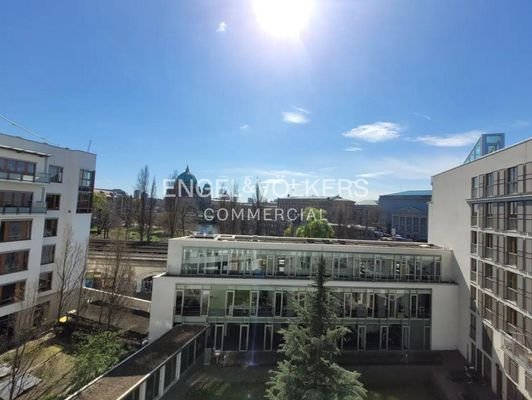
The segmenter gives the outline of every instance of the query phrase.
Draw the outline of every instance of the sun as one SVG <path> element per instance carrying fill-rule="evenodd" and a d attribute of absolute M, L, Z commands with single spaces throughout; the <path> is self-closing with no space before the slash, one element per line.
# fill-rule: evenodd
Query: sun
<path fill-rule="evenodd" d="M 274 36 L 282 38 L 298 38 L 300 34 L 307 24 L 312 11 L 312 0 L 254 0 L 254 9 L 259 26 L 268 33 Z"/>

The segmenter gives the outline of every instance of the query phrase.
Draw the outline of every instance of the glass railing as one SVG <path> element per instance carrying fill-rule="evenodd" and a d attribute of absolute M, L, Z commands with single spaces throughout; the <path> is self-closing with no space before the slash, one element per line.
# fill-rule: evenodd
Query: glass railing
<path fill-rule="evenodd" d="M 485 277 L 484 282 L 484 283 L 483 287 L 489 290 L 493 291 L 494 287 L 494 279 L 489 277 Z"/>
<path fill-rule="evenodd" d="M 14 181 L 29 183 L 33 182 L 38 183 L 50 183 L 50 174 L 46 173 L 37 173 L 33 175 L 24 173 L 0 171 L 0 179 Z"/>
<path fill-rule="evenodd" d="M 509 265 L 513 266 L 517 265 L 517 254 L 513 253 L 507 253 L 506 256 L 506 264 Z"/>
<path fill-rule="evenodd" d="M 503 335 L 503 341 L 502 348 L 513 356 L 528 372 L 532 372 L 532 352 L 517 339 L 515 332 L 514 331 L 514 336 L 507 336 Z"/>
<path fill-rule="evenodd" d="M 0 214 L 41 214 L 47 212 L 47 207 L 46 202 L 35 202 L 31 206 L 13 205 L 6 205 L 0 206 Z"/>
<path fill-rule="evenodd" d="M 517 301 L 517 290 L 514 289 L 509 287 L 506 287 L 505 292 L 505 299 L 510 301 L 515 302 Z"/>

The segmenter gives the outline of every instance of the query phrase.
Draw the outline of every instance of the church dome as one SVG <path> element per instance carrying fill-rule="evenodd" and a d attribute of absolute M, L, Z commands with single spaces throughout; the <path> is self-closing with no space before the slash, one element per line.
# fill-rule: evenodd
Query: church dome
<path fill-rule="evenodd" d="M 192 187 L 197 185 L 197 180 L 195 176 L 191 173 L 190 172 L 188 164 L 185 171 L 185 172 L 181 173 L 177 178 L 177 182 L 178 181 L 188 187 Z"/>

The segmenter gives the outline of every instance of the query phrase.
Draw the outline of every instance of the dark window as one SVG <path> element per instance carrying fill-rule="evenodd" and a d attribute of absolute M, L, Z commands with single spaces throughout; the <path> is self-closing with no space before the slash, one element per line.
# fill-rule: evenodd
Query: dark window
<path fill-rule="evenodd" d="M 18 282 L 1 286 L 0 287 L 0 306 L 24 300 L 25 286 L 25 281 L 20 281 L 22 282 Z"/>
<path fill-rule="evenodd" d="M 511 378 L 517 383 L 519 383 L 519 368 L 517 362 L 509 357 L 509 356 L 505 354 L 504 360 L 505 368 L 506 371 L 510 377 Z"/>
<path fill-rule="evenodd" d="M 31 207 L 33 198 L 33 193 L 29 192 L 13 191 L 0 191 L 0 207 Z"/>
<path fill-rule="evenodd" d="M 518 176 L 517 167 L 512 167 L 507 169 L 507 193 L 510 194 L 517 192 L 518 178 Z"/>
<path fill-rule="evenodd" d="M 479 178 L 476 176 L 471 179 L 471 198 L 477 198 L 478 196 Z"/>
<path fill-rule="evenodd" d="M 41 265 L 49 264 L 54 262 L 55 260 L 55 245 L 46 245 L 42 247 L 41 261 Z"/>
<path fill-rule="evenodd" d="M 50 179 L 50 183 L 51 182 L 61 183 L 63 180 L 63 167 L 51 165 L 49 168 Z"/>
<path fill-rule="evenodd" d="M 58 194 L 47 194 L 46 197 L 47 209 L 50 210 L 59 210 L 60 206 L 60 195 Z"/>
<path fill-rule="evenodd" d="M 29 250 L 22 250 L 24 251 L 19 251 L 0 254 L 0 275 L 5 274 L 22 271 L 26 270 L 28 266 Z"/>
<path fill-rule="evenodd" d="M 38 291 L 40 292 L 47 291 L 52 289 L 52 284 L 53 272 L 44 272 L 46 273 L 41 273 L 39 277 L 39 284 Z"/>
<path fill-rule="evenodd" d="M 44 237 L 50 237 L 57 236 L 58 221 L 57 217 L 56 219 L 47 219 L 45 220 L 44 229 Z"/>
<path fill-rule="evenodd" d="M 35 173 L 36 165 L 34 162 L 30 162 L 5 158 L 0 158 L 0 179 L 4 179 L 25 181 L 29 181 L 33 182 L 35 178 Z"/>
<path fill-rule="evenodd" d="M 80 174 L 78 192 L 77 213 L 92 213 L 92 200 L 94 188 L 94 182 L 95 172 L 87 170 L 81 169 Z"/>
<path fill-rule="evenodd" d="M 485 188 L 484 193 L 485 196 L 493 196 L 494 194 L 495 185 L 496 181 L 496 176 L 495 178 L 496 171 L 485 175 L 485 180 L 484 184 Z"/>
<path fill-rule="evenodd" d="M 31 234 L 32 220 L 20 220 L 18 221 L 2 221 L 0 227 L 0 241 L 3 242 L 12 241 L 27 240 L 31 239 Z"/>

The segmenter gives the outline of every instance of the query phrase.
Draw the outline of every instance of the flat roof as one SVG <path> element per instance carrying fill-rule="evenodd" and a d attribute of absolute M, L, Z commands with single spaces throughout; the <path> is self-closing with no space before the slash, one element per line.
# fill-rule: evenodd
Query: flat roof
<path fill-rule="evenodd" d="M 405 191 L 389 194 L 382 195 L 379 197 L 394 196 L 431 196 L 432 194 L 432 190 L 408 190 L 410 191 Z"/>
<path fill-rule="evenodd" d="M 24 141 L 31 143 L 35 143 L 35 144 L 47 146 L 58 149 L 71 151 L 89 154 L 91 155 L 95 155 L 97 154 L 92 152 L 76 149 L 71 149 L 67 147 L 63 147 L 58 145 L 48 143 L 45 141 L 39 141 L 22 137 L 17 135 L 13 135 L 2 132 L 0 132 L 0 135 Z M 50 156 L 52 155 L 47 155 Z"/>
<path fill-rule="evenodd" d="M 52 156 L 50 154 L 34 151 L 6 145 L 0 145 L 0 149 L 8 150 L 13 151 L 19 153 L 23 153 L 27 154 L 36 155 L 40 157 L 48 157 Z"/>
<path fill-rule="evenodd" d="M 138 351 L 84 389 L 72 397 L 81 400 L 115 400 L 126 393 L 148 375 L 169 358 L 173 354 L 179 351 L 193 339 L 207 329 L 207 325 L 178 325 L 155 341 Z"/>
<path fill-rule="evenodd" d="M 174 239 L 183 239 L 202 240 L 220 242 L 241 242 L 248 243 L 295 244 L 334 245 L 357 246 L 393 247 L 404 248 L 420 248 L 443 249 L 444 247 L 422 242 L 392 241 L 393 240 L 362 240 L 340 239 L 314 238 L 289 237 L 267 236 L 241 235 L 219 234 L 214 235 L 202 234 L 196 234 Z"/>

